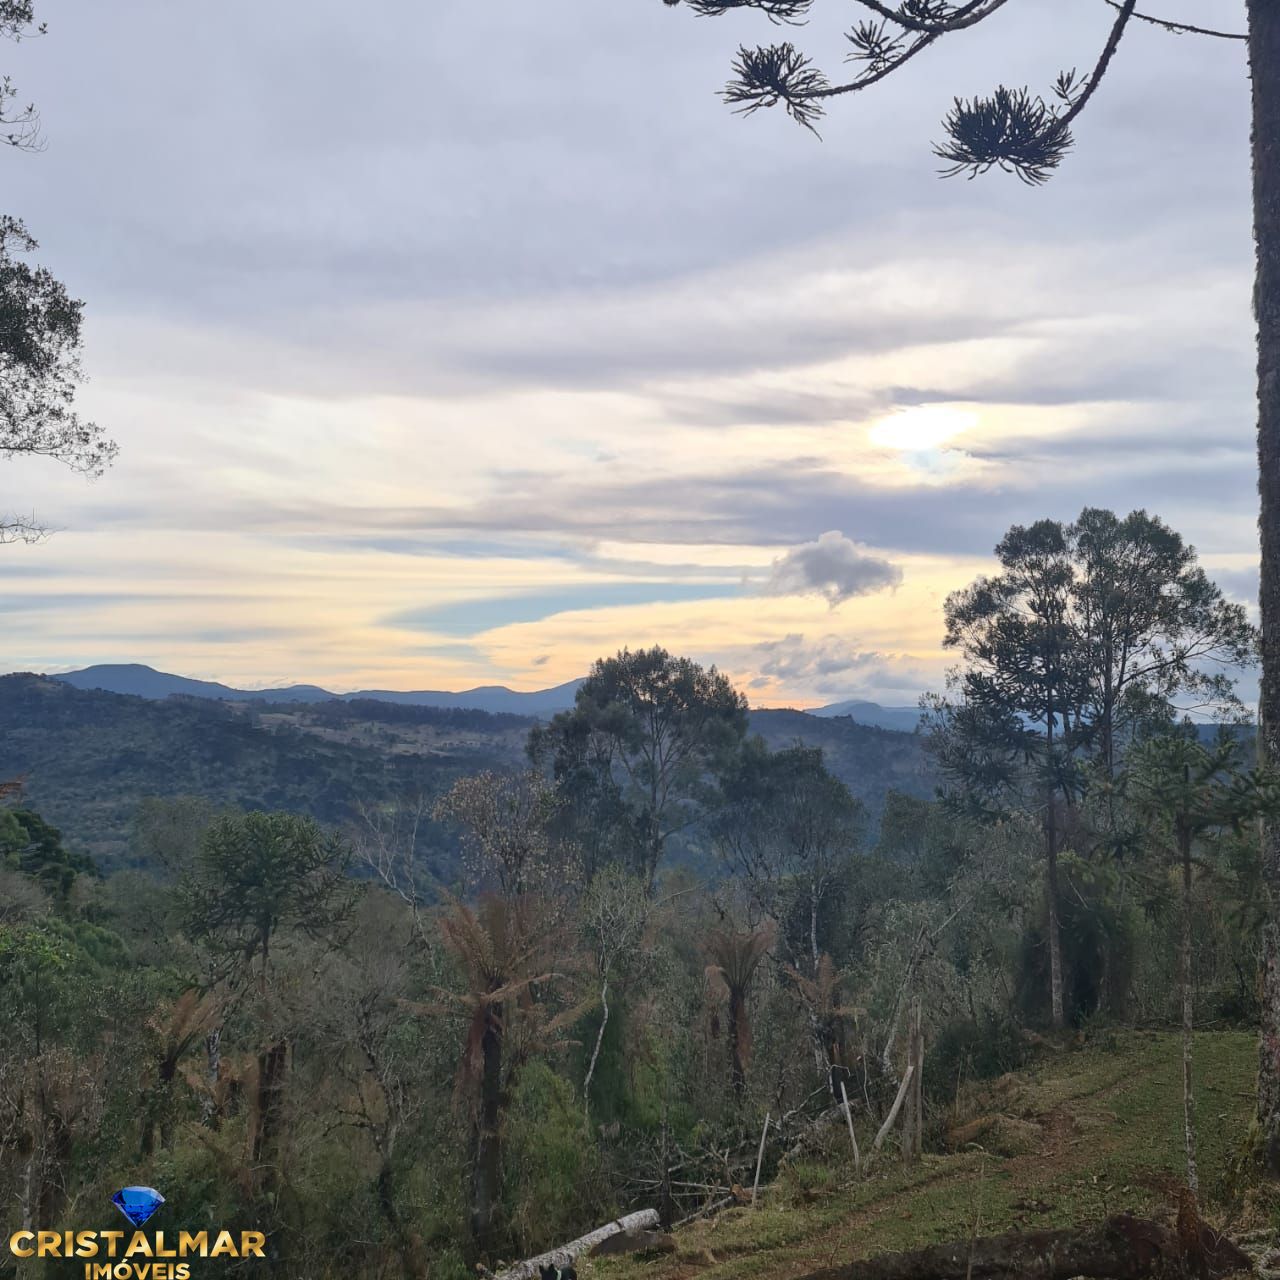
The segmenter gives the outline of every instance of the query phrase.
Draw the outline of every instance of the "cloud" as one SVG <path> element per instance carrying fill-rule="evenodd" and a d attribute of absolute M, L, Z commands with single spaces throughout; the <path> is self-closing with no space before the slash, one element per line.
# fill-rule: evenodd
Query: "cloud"
<path fill-rule="evenodd" d="M 759 665 L 760 675 L 781 681 L 809 683 L 819 678 L 878 668 L 886 659 L 878 652 L 859 652 L 840 637 L 830 634 L 810 642 L 800 633 L 791 633 L 779 640 L 761 643 L 754 648 L 763 658 Z"/>
<path fill-rule="evenodd" d="M 855 543 L 836 530 L 823 532 L 817 540 L 793 548 L 774 561 L 763 591 L 771 595 L 822 595 L 833 609 L 849 599 L 900 585 L 904 577 L 901 568 L 884 559 L 860 551 Z"/>
<path fill-rule="evenodd" d="M 753 647 L 752 653 L 759 674 L 749 683 L 752 688 L 775 688 L 780 686 L 807 694 L 848 695 L 857 691 L 918 691 L 929 684 L 931 676 L 905 655 L 857 649 L 844 637 L 829 633 L 811 640 L 799 633 L 789 633 L 780 640 L 764 642 Z"/>

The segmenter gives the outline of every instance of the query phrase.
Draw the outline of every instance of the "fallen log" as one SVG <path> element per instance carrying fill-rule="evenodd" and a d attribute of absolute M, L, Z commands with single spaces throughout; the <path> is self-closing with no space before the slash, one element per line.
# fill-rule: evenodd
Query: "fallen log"
<path fill-rule="evenodd" d="M 1163 1274 L 1182 1274 L 1185 1262 L 1194 1261 L 1200 1275 L 1214 1277 L 1252 1269 L 1252 1261 L 1230 1241 L 1215 1234 L 1216 1247 L 1193 1260 L 1187 1256 L 1176 1232 L 1160 1223 L 1123 1214 L 1096 1224 L 1067 1229 L 1014 1232 L 942 1244 L 908 1252 L 886 1254 L 810 1273 L 802 1280 L 1012 1280 L 1025 1277 L 1037 1280 L 1072 1280 L 1073 1276 L 1097 1280 L 1141 1280 Z"/>
<path fill-rule="evenodd" d="M 541 1266 L 562 1266 L 567 1262 L 587 1252 L 610 1237 L 622 1233 L 649 1230 L 659 1227 L 659 1215 L 655 1209 L 645 1209 L 624 1216 L 554 1250 L 517 1263 L 497 1273 L 493 1280 L 531 1280 L 539 1275 Z"/>

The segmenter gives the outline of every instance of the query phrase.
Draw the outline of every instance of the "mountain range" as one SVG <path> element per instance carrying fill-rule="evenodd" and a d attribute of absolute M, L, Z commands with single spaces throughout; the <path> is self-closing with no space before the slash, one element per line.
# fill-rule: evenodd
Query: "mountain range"
<path fill-rule="evenodd" d="M 307 683 L 260 690 L 239 689 L 224 684 L 164 673 L 142 664 L 103 664 L 52 676 L 81 690 L 98 690 L 159 700 L 173 695 L 233 702 L 294 703 L 320 703 L 334 700 L 353 701 L 375 700 L 413 706 L 472 710 L 533 716 L 548 716 L 572 706 L 580 680 L 533 692 L 514 691 L 504 686 L 483 686 L 459 692 L 426 690 L 418 691 L 365 690 L 340 694 Z"/>
<path fill-rule="evenodd" d="M 581 678 L 538 691 L 522 692 L 501 685 L 482 686 L 462 691 L 414 691 L 368 690 L 339 694 L 308 683 L 254 691 L 162 672 L 142 664 L 101 664 L 51 677 L 82 690 L 97 690 L 154 699 L 178 696 L 233 702 L 292 703 L 321 703 L 331 701 L 378 701 L 410 706 L 473 710 L 546 718 L 572 706 Z M 862 725 L 910 733 L 916 729 L 920 713 L 915 707 L 883 706 L 870 701 L 847 700 L 810 710 L 809 714 L 825 718 L 846 717 Z"/>

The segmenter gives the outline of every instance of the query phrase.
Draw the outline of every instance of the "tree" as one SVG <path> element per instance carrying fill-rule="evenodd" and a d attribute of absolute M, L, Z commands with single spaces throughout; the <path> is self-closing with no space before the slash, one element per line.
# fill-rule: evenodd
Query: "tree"
<path fill-rule="evenodd" d="M 708 931 L 706 947 L 710 961 L 706 970 L 713 997 L 727 1004 L 727 1037 L 730 1053 L 731 1082 L 735 1098 L 740 1103 L 744 1092 L 752 1042 L 748 1000 L 751 984 L 761 961 L 772 945 L 775 935 L 772 926 L 744 931 L 725 926 Z"/>
<path fill-rule="evenodd" d="M 959 715 L 943 705 L 933 733 L 944 771 L 963 780 L 976 775 L 985 788 L 1014 786 L 1022 764 L 1033 762 L 1032 777 L 1042 793 L 1045 840 L 1045 890 L 1050 960 L 1051 1016 L 1055 1029 L 1064 1026 L 1063 988 L 1057 871 L 1059 822 L 1058 807 L 1070 765 L 1072 710 L 1079 710 L 1082 680 L 1068 622 L 1072 576 L 1067 539 L 1061 526 L 1049 520 L 1028 527 L 1014 526 L 995 549 L 1003 573 L 976 582 L 946 599 L 946 646 L 961 650 L 967 665 L 952 678 L 963 708 Z"/>
<path fill-rule="evenodd" d="M 1194 698 L 1196 708 L 1240 709 L 1227 668 L 1245 666 L 1256 659 L 1257 637 L 1241 606 L 1229 603 L 1198 564 L 1195 550 L 1160 519 L 1138 509 L 1122 519 L 1105 509 L 1086 508 L 1067 530 L 1075 574 L 1071 605 L 1077 644 L 1084 656 L 1084 716 L 1091 728 L 1094 747 L 1109 777 L 1115 773 L 1117 739 L 1151 710 L 1184 698 Z"/>
<path fill-rule="evenodd" d="M 22 260 L 39 246 L 20 220 L 0 214 L 0 457 L 31 455 L 51 458 L 87 475 L 99 475 L 113 460 L 117 448 L 96 424 L 80 419 L 73 407 L 76 388 L 84 380 L 80 362 L 82 307 L 48 271 Z M 38 118 L 33 106 L 15 112 L 10 107 L 16 91 L 7 76 L 0 80 L 0 139 L 15 147 L 30 149 L 38 145 Z M 34 22 L 33 0 L 0 0 L 0 36 L 18 40 L 29 34 Z M 33 515 L 0 516 L 0 542 L 36 541 L 46 532 Z"/>
<path fill-rule="evenodd" d="M 194 863 L 182 887 L 183 912 L 187 934 L 208 946 L 215 959 L 215 979 L 254 982 L 262 1016 L 269 1021 L 266 1009 L 274 945 L 283 929 L 314 938 L 332 937 L 347 920 L 352 904 L 346 872 L 351 853 L 339 837 L 325 832 L 313 819 L 285 813 L 252 812 L 219 817 L 207 828 Z M 288 1038 L 269 1029 L 257 1057 L 257 1083 L 250 1159 L 260 1168 L 275 1141 L 289 1053 Z"/>
<path fill-rule="evenodd" d="M 616 864 L 604 868 L 590 881 L 579 908 L 579 925 L 592 955 L 600 988 L 601 1017 L 583 1084 L 584 1119 L 589 1119 L 591 1086 L 610 1016 L 609 985 L 616 969 L 623 967 L 638 947 L 653 905 L 644 882 Z"/>
<path fill-rule="evenodd" d="M 432 816 L 439 821 L 451 821 L 461 827 L 464 853 L 471 876 L 479 884 L 497 888 L 505 897 L 547 889 L 554 878 L 563 879 L 569 855 L 558 846 L 550 830 L 559 802 L 556 789 L 534 770 L 514 775 L 487 772 L 459 778 L 435 806 Z"/>
<path fill-rule="evenodd" d="M 519 1070 L 531 1054 L 549 1045 L 584 1014 L 585 1004 L 554 1012 L 545 998 L 545 989 L 569 976 L 576 965 L 565 953 L 561 932 L 547 924 L 540 899 L 527 895 L 506 898 L 490 892 L 482 896 L 476 909 L 455 901 L 440 919 L 441 942 L 461 970 L 461 991 L 442 990 L 443 1005 L 424 1007 L 423 1012 L 457 1011 L 467 1020 L 455 1094 L 470 1116 L 472 1154 L 470 1179 L 469 1216 L 473 1242 L 482 1253 L 490 1253 L 499 1239 L 503 1117 Z"/>
<path fill-rule="evenodd" d="M 1194 549 L 1159 519 L 1137 510 L 1122 519 L 1107 510 L 1086 508 L 1071 525 L 1049 520 L 1012 528 L 995 549 L 1002 573 L 980 579 L 947 599 L 945 644 L 962 652 L 966 664 L 953 680 L 960 704 L 936 703 L 934 747 L 943 771 L 959 783 L 976 805 L 995 802 L 1032 780 L 1041 793 L 1044 819 L 1052 1020 L 1062 1025 L 1062 965 L 1058 914 L 1057 861 L 1062 828 L 1061 801 L 1070 801 L 1081 785 L 1080 761 L 1093 754 L 1108 778 L 1114 773 L 1117 736 L 1149 720 L 1168 721 L 1174 699 L 1186 696 L 1225 712 L 1240 709 L 1227 668 L 1246 664 L 1255 653 L 1255 634 L 1241 606 L 1230 603 L 1199 567 Z"/>
<path fill-rule="evenodd" d="M 1192 918 L 1196 847 L 1209 835 L 1228 827 L 1239 828 L 1248 818 L 1278 810 L 1275 781 L 1263 774 L 1241 772 L 1238 767 L 1239 748 L 1233 739 L 1222 740 L 1212 751 L 1200 743 L 1191 725 L 1183 733 L 1152 738 L 1138 745 L 1128 756 L 1129 784 L 1139 809 L 1157 822 L 1157 839 L 1165 842 L 1181 873 L 1181 924 L 1179 954 L 1179 982 L 1181 998 L 1184 1118 L 1187 1186 L 1193 1195 L 1198 1192 L 1193 1079 L 1193 1025 Z"/>
<path fill-rule="evenodd" d="M 1262 676 L 1259 711 L 1261 747 L 1267 761 L 1280 761 L 1280 5 L 1274 0 L 1245 0 L 1246 33 L 1210 29 L 1138 12 L 1136 0 L 1105 0 L 1117 15 L 1091 72 L 1081 80 L 1074 72 L 1061 72 L 1047 104 L 1042 96 L 1000 85 L 989 98 L 958 99 L 943 123 L 945 139 L 933 148 L 948 176 L 981 174 L 997 167 L 1035 186 L 1047 180 L 1073 146 L 1072 127 L 1102 83 L 1130 23 L 1144 22 L 1172 33 L 1247 43 L 1252 108 L 1252 202 L 1256 263 L 1254 309 L 1257 326 L 1257 374 L 1261 568 Z M 974 28 L 1001 9 L 1009 0 L 903 0 L 895 7 L 883 0 L 856 0 L 869 15 L 847 33 L 852 58 L 863 66 L 852 78 L 833 83 L 788 41 L 757 49 L 740 48 L 724 99 L 742 113 L 779 105 L 810 130 L 830 100 L 857 93 L 886 78 L 945 37 Z M 1270 913 L 1263 937 L 1263 1023 L 1260 1039 L 1258 1119 L 1266 1141 L 1268 1171 L 1280 1176 L 1280 822 L 1268 820 L 1263 823 L 1263 879 Z M 696 13 L 714 17 L 739 8 L 754 8 L 780 23 L 802 23 L 817 0 L 685 0 Z"/>
<path fill-rule="evenodd" d="M 729 870 L 745 882 L 757 907 L 782 930 L 790 923 L 797 904 L 803 912 L 803 944 L 790 946 L 795 966 L 803 964 L 810 977 L 816 976 L 820 958 L 819 920 L 824 901 L 835 885 L 842 865 L 854 850 L 865 824 L 865 808 L 825 767 L 822 749 L 798 745 L 772 754 L 758 738 L 748 743 L 723 783 L 723 802 L 714 824 L 717 847 Z"/>
<path fill-rule="evenodd" d="M 32 150 L 40 148 L 39 117 L 34 105 L 15 107 L 17 91 L 9 77 L 0 78 L 0 141 L 19 149 Z M 34 0 L 0 0 L 0 36 L 17 42 L 34 34 L 43 35 L 46 29 L 44 24 L 36 24 Z"/>
<path fill-rule="evenodd" d="M 623 650 L 616 657 L 598 660 L 576 694 L 574 706 L 531 734 L 530 751 L 535 761 L 549 759 L 555 779 L 572 804 L 579 796 L 589 796 L 588 812 L 604 811 L 635 834 L 636 869 L 652 887 L 669 839 L 695 822 L 714 793 L 713 781 L 746 736 L 747 702 L 721 673 L 655 647 L 648 650 Z"/>

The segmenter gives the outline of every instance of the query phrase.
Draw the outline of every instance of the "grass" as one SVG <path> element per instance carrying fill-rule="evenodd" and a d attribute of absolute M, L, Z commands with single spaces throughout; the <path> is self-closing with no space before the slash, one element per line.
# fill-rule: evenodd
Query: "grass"
<path fill-rule="evenodd" d="M 987 1137 L 952 1154 L 928 1154 L 914 1167 L 904 1168 L 894 1153 L 869 1177 L 855 1181 L 850 1166 L 805 1163 L 787 1170 L 755 1208 L 735 1208 L 677 1232 L 677 1252 L 655 1261 L 622 1257 L 583 1264 L 591 1280 L 750 1280 L 755 1276 L 784 1280 L 858 1257 L 1013 1229 L 1065 1226 L 1123 1211 L 1165 1217 L 1173 1208 L 1183 1169 L 1180 1042 L 1175 1034 L 1129 1031 L 1109 1038 L 1106 1044 L 1055 1053 L 1026 1071 L 970 1090 L 962 1100 L 965 1117 L 999 1113 L 1023 1140 L 1022 1154 L 1001 1156 L 993 1148 L 1020 1149 Z M 1198 1147 L 1202 1199 L 1207 1218 L 1224 1217 L 1228 1171 L 1243 1143 L 1252 1112 L 1257 1037 L 1247 1033 L 1216 1033 L 1197 1036 Z M 935 1128 L 941 1141 L 950 1117 L 937 1116 Z"/>

